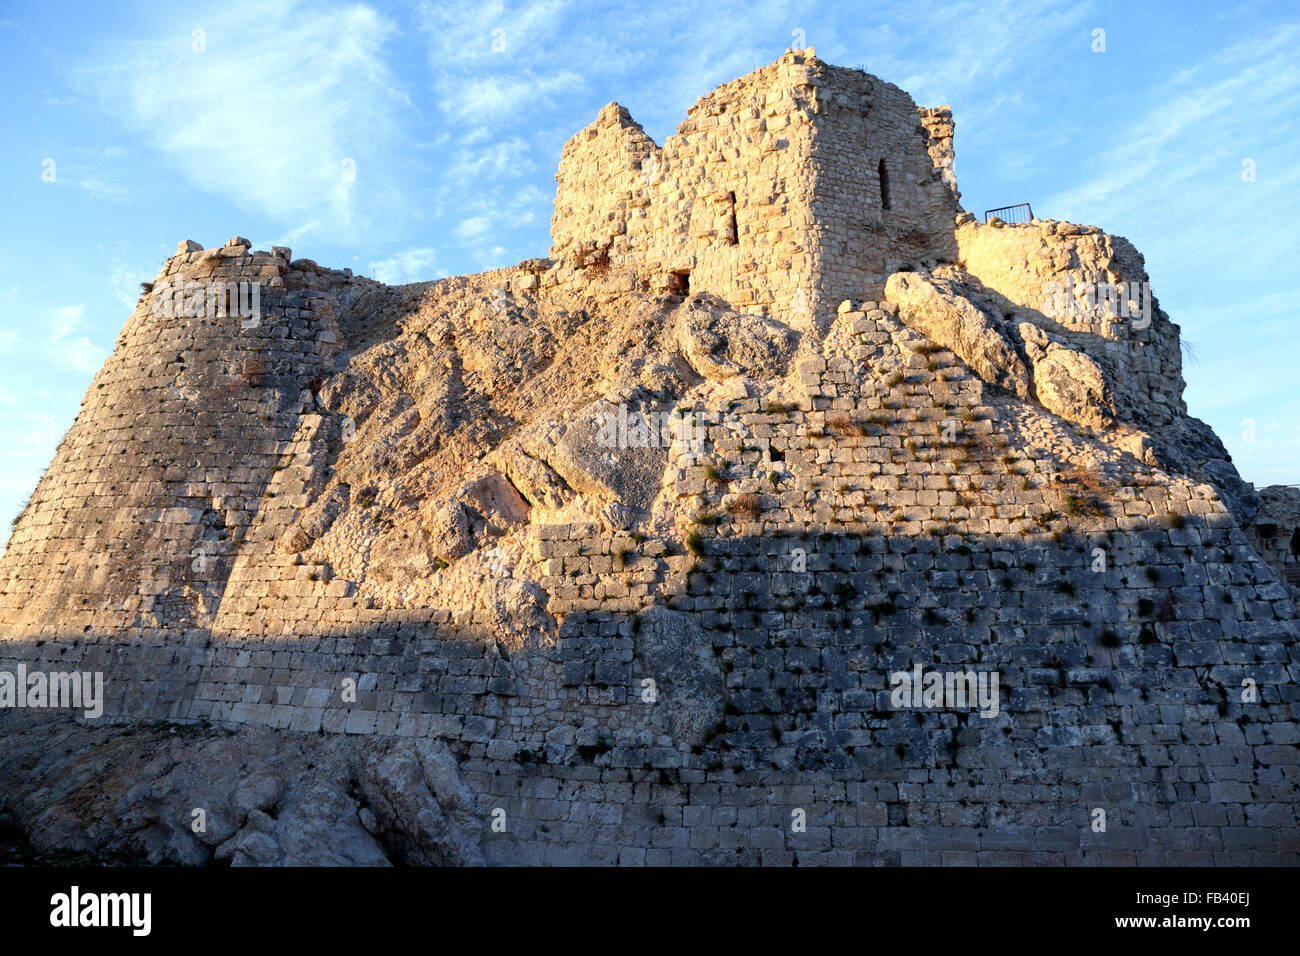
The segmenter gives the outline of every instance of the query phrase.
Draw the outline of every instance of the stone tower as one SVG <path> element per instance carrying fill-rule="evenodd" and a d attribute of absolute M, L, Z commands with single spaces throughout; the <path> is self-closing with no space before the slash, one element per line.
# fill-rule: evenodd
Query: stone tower
<path fill-rule="evenodd" d="M 307 260 L 290 263 L 288 248 L 254 254 L 247 240 L 236 237 L 220 248 L 205 250 L 195 242 L 183 242 L 139 301 L 82 402 L 82 408 L 16 526 L 0 566 L 0 616 L 10 634 L 68 634 L 99 629 L 206 626 L 212 623 L 235 559 L 235 547 L 266 504 L 268 484 L 281 469 L 284 449 L 302 425 L 305 388 L 329 366 L 341 343 L 335 309 L 370 281 L 320 269 Z"/>
<path fill-rule="evenodd" d="M 713 292 L 741 308 L 791 318 L 793 324 L 822 329 L 841 299 L 878 295 L 887 276 L 897 268 L 954 259 L 953 220 L 961 210 L 951 169 L 953 124 L 948 108 L 919 109 L 906 92 L 864 72 L 826 65 L 809 51 L 789 52 L 780 60 L 702 96 L 663 147 L 656 145 L 624 108 L 613 102 L 565 145 L 558 172 L 551 254 L 557 258 L 578 248 L 640 271 L 654 286 Z"/>

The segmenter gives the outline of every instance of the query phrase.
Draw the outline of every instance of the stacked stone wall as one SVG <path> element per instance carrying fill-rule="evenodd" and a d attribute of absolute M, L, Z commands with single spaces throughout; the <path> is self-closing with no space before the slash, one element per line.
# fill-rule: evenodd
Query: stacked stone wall
<path fill-rule="evenodd" d="M 1177 330 L 1155 306 L 1149 327 L 1083 313 L 1049 316 L 1045 284 L 1146 281 L 1142 258 L 1123 240 L 1064 223 L 982 226 L 957 213 L 950 117 L 871 77 L 792 54 L 703 98 L 661 149 L 615 104 L 566 146 L 557 191 L 553 259 L 445 282 L 399 301 L 374 283 L 237 240 L 208 252 L 183 243 L 130 319 L 0 561 L 0 671 L 93 671 L 105 675 L 105 723 L 169 720 L 382 738 L 436 738 L 449 749 L 483 826 L 483 855 L 497 863 L 1295 863 L 1300 846 L 1296 612 L 1271 543 L 1238 525 L 1214 486 L 1171 472 L 982 379 L 950 350 L 907 326 L 876 289 L 890 270 L 951 257 L 984 286 L 979 297 L 1107 362 L 1138 423 L 1182 422 Z M 598 472 L 576 416 L 632 394 L 700 427 L 701 444 L 627 451 L 626 470 L 644 469 L 635 512 L 617 499 L 623 475 Z M 892 679 L 915 668 L 998 675 L 991 714 L 968 705 L 899 706 Z M 261 281 L 261 319 L 154 314 L 162 285 Z M 728 304 L 645 293 L 674 274 Z M 336 491 L 353 511 L 314 552 L 328 522 L 315 508 Z M 437 447 L 453 480 L 406 480 Z M 608 384 L 552 372 L 585 361 L 613 370 Z M 804 337 L 723 308 L 727 304 L 801 326 Z M 637 335 L 655 344 L 625 367 L 605 353 L 634 350 Z M 433 529 L 460 546 L 434 561 Z M 1285 495 L 1267 505 L 1286 522 L 1296 513 Z M 568 445 L 546 445 L 556 417 Z"/>
<path fill-rule="evenodd" d="M 691 505 L 692 522 L 653 537 L 603 531 L 597 524 L 538 524 L 530 533 L 560 630 L 508 652 L 472 612 L 430 608 L 347 607 L 290 634 L 264 635 L 260 613 L 242 630 L 232 614 L 225 633 L 206 629 L 45 629 L 5 643 L 0 668 L 101 670 L 106 676 L 108 720 L 173 719 L 343 734 L 442 738 L 454 750 L 484 826 L 483 850 L 492 862 L 577 863 L 1132 863 L 1287 862 L 1296 854 L 1295 613 L 1283 588 L 1208 487 L 1159 475 L 993 395 L 949 353 L 934 350 L 895 320 L 891 304 L 841 314 L 823 355 L 805 359 L 799 371 L 807 396 L 795 409 L 742 400 L 724 411 L 699 409 L 707 439 L 698 459 L 677 460 L 665 492 Z M 895 707 L 889 675 L 919 666 L 998 673 L 997 713 Z M 282 454 L 306 453 L 321 423 L 308 414 Z M 674 658 L 674 627 L 706 654 L 691 665 Z M 499 809 L 510 824 L 494 837 L 488 824 Z M 1104 834 L 1090 828 L 1098 808 L 1112 821 Z M 808 829 L 789 827 L 801 811 Z"/>
<path fill-rule="evenodd" d="M 343 273 L 319 273 L 313 262 L 290 263 L 288 249 L 254 254 L 242 239 L 221 248 L 204 251 L 191 244 L 169 260 L 128 321 L 111 356 L 92 382 L 80 411 L 9 541 L 0 582 L 0 609 L 6 628 L 31 629 L 50 624 L 91 628 L 211 622 L 233 556 L 258 511 L 285 446 L 297 429 L 306 387 L 340 347 L 335 309 L 338 282 L 358 281 Z M 259 283 L 260 316 L 256 324 L 240 315 L 216 315 L 210 294 L 217 284 L 244 285 L 251 305 L 251 283 Z M 164 311 L 158 300 L 182 284 L 190 303 Z M 227 298 L 224 311 L 238 300 Z"/>
<path fill-rule="evenodd" d="M 817 71 L 817 109 L 812 158 L 817 177 L 812 211 L 818 256 L 818 302 L 833 309 L 842 300 L 879 296 L 888 275 L 898 270 L 954 260 L 953 221 L 961 211 L 953 184 L 944 178 L 951 175 L 951 116 L 945 130 L 938 111 L 919 110 L 907 92 L 861 71 L 826 66 Z"/>

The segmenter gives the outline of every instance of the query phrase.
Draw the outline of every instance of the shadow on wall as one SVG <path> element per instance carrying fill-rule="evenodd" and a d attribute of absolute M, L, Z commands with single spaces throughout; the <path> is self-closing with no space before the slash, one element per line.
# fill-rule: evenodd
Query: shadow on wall
<path fill-rule="evenodd" d="M 1056 542 L 825 535 L 706 540 L 682 587 L 662 605 L 634 614 L 593 611 L 566 615 L 553 642 L 509 650 L 469 624 L 438 629 L 392 620 L 326 636 L 215 641 L 204 631 L 13 640 L 0 644 L 0 671 L 96 671 L 104 674 L 105 722 L 173 721 L 255 726 L 393 745 L 439 740 L 452 754 L 484 831 L 482 848 L 488 862 L 724 862 L 1298 862 L 1296 695 L 1287 668 L 1297 655 L 1294 611 L 1274 573 L 1253 554 L 1238 530 L 1198 526 Z M 504 832 L 490 830 L 495 809 L 513 823 Z M 57 773 L 79 774 L 74 756 Z"/>

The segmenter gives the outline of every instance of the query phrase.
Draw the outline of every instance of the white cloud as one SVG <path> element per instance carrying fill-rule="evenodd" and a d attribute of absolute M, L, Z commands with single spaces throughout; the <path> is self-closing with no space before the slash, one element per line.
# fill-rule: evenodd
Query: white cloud
<path fill-rule="evenodd" d="M 462 221 L 456 229 L 456 234 L 462 238 L 472 239 L 484 237 L 491 230 L 491 219 L 486 215 L 480 215 Z"/>
<path fill-rule="evenodd" d="M 386 259 L 370 263 L 374 279 L 386 284 L 395 285 L 421 281 L 428 281 L 439 277 L 434 271 L 437 258 L 435 249 L 428 247 L 405 250 Z"/>
<path fill-rule="evenodd" d="M 557 95 L 583 90 L 593 62 L 581 52 L 589 41 L 571 31 L 562 32 L 566 19 L 576 7 L 568 0 L 515 5 L 495 0 L 472 2 L 421 2 L 417 10 L 420 27 L 429 47 L 429 59 L 440 107 L 450 118 L 492 126 L 550 105 Z"/>
<path fill-rule="evenodd" d="M 1181 71 L 1168 83 L 1167 98 L 1130 119 L 1123 130 L 1106 130 L 1106 140 L 1122 144 L 1101 153 L 1098 164 L 1102 173 L 1047 199 L 1046 205 L 1063 211 L 1087 209 L 1094 221 L 1108 218 L 1107 211 L 1123 209 L 1132 219 L 1135 200 L 1151 211 L 1185 213 L 1181 185 L 1214 165 L 1228 164 L 1234 175 L 1224 181 L 1235 186 L 1243 149 L 1259 139 L 1252 133 L 1259 119 L 1246 105 L 1256 103 L 1274 110 L 1297 103 L 1300 92 L 1300 70 L 1294 62 L 1293 47 L 1300 38 L 1300 25 L 1279 30 L 1266 39 L 1239 44 L 1213 58 L 1211 65 L 1231 66 L 1230 72 L 1207 69 Z M 1202 80 L 1199 85 L 1189 86 L 1191 80 Z"/>
<path fill-rule="evenodd" d="M 477 145 L 491 135 L 486 128 L 479 128 L 462 139 L 464 147 L 457 152 L 447 172 L 448 178 L 459 184 L 471 184 L 486 176 L 518 175 L 529 172 L 536 168 L 532 147 L 521 138 L 515 137 L 485 146 Z"/>
<path fill-rule="evenodd" d="M 123 186 L 92 175 L 87 175 L 77 179 L 77 185 L 94 198 L 98 199 L 119 200 L 124 199 L 129 195 L 129 191 Z"/>
<path fill-rule="evenodd" d="M 455 236 L 463 241 L 462 248 L 468 255 L 475 268 L 490 269 L 508 264 L 509 249 L 501 240 L 511 238 L 519 227 L 533 224 L 541 213 L 549 214 L 551 197 L 530 183 L 516 188 L 485 184 L 476 192 L 474 200 L 461 203 L 462 210 L 467 214 L 454 229 Z M 526 255 L 542 255 L 545 250 L 517 250 Z"/>
<path fill-rule="evenodd" d="M 307 9 L 292 1 L 275 3 L 234 2 L 222 5 L 202 18 L 206 49 L 195 53 L 190 44 L 192 13 L 157 22 L 152 37 L 103 45 L 73 77 L 74 86 L 98 99 L 106 111 L 119 117 L 195 185 L 238 204 L 287 220 L 303 220 L 305 212 L 326 219 L 331 230 L 361 230 L 367 221 L 360 207 L 374 207 L 376 223 L 398 205 L 401 192 L 392 158 L 403 151 L 398 115 L 409 105 L 385 63 L 384 46 L 394 27 L 364 3 Z"/>
<path fill-rule="evenodd" d="M 72 371 L 92 374 L 99 369 L 110 353 L 96 345 L 87 336 L 78 336 L 64 343 L 57 362 L 60 367 Z"/>
<path fill-rule="evenodd" d="M 578 91 L 584 84 L 579 73 L 565 70 L 548 75 L 527 71 L 517 76 L 490 76 L 466 79 L 460 83 L 455 93 L 445 96 L 440 105 L 453 117 L 460 120 L 479 121 L 486 119 L 500 121 L 515 118 L 526 110 L 548 102 L 558 93 Z"/>
<path fill-rule="evenodd" d="M 108 356 L 108 351 L 95 345 L 84 332 L 86 307 L 83 303 L 53 309 L 47 313 L 49 338 L 41 347 L 45 357 L 61 370 L 82 373 L 94 373 Z"/>
<path fill-rule="evenodd" d="M 153 279 L 158 270 L 150 270 L 126 265 L 121 257 L 115 257 L 113 261 L 113 270 L 110 275 L 109 282 L 114 296 L 127 312 L 134 311 L 142 291 L 140 283 Z"/>
<path fill-rule="evenodd" d="M 83 303 L 55 308 L 48 311 L 48 329 L 52 338 L 56 341 L 62 341 L 83 325 L 86 307 Z"/>
<path fill-rule="evenodd" d="M 108 351 L 94 343 L 89 337 L 85 304 L 77 304 L 31 310 L 20 319 L 21 327 L 0 330 L 0 351 L 10 361 L 38 367 L 42 366 L 63 372 L 92 373 L 98 369 L 107 357 Z M 37 397 L 30 393 L 23 397 L 29 403 Z"/>
<path fill-rule="evenodd" d="M 48 450 L 52 451 L 57 441 L 58 435 L 57 427 L 54 421 L 43 413 L 35 416 L 39 421 L 39 427 L 25 436 L 29 445 L 34 449 L 42 451 Z"/>

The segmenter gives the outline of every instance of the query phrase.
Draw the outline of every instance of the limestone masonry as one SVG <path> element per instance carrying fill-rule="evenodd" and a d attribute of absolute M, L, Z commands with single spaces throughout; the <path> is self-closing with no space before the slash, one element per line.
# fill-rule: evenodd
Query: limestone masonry
<path fill-rule="evenodd" d="M 744 864 L 1296 863 L 1299 856 L 1296 567 L 1300 490 L 1243 483 L 1218 437 L 1185 408 L 1178 329 L 1153 297 L 1142 257 L 1126 239 L 1067 222 L 981 223 L 961 208 L 953 168 L 953 117 L 866 73 L 828 65 L 799 50 L 702 98 L 661 146 L 613 102 L 566 144 L 559 164 L 550 256 L 482 274 L 394 288 L 235 238 L 214 250 L 186 240 L 141 297 L 0 558 L 0 828 L 19 832 L 31 859 L 71 852 L 150 862 Z M 5 704 L 4 673 L 102 672 L 104 717 Z M 965 698 L 898 697 L 898 674 L 996 678 L 992 708 Z M 196 806 L 212 823 L 199 834 L 189 825 Z"/>

